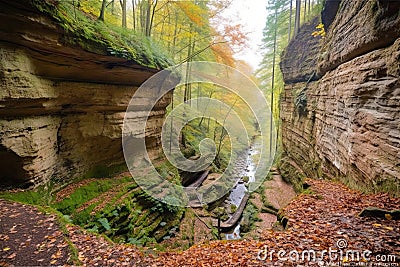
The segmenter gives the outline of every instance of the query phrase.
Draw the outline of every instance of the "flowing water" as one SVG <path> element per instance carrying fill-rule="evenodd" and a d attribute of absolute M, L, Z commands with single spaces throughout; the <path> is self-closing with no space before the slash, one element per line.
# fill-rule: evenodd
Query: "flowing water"
<path fill-rule="evenodd" d="M 246 188 L 247 183 L 254 182 L 255 180 L 255 175 L 257 164 L 255 160 L 260 152 L 260 146 L 257 142 L 253 142 L 252 146 L 250 148 L 247 152 L 246 156 L 239 160 L 238 165 L 239 170 L 241 170 L 241 177 L 248 177 L 248 182 L 246 182 L 241 178 L 238 182 L 236 186 L 232 189 L 230 194 L 224 204 L 229 205 L 233 204 L 237 207 L 239 207 L 247 191 L 247 186 Z M 225 234 L 225 239 L 229 240 L 240 239 L 240 219 L 239 221 L 232 231 Z"/>

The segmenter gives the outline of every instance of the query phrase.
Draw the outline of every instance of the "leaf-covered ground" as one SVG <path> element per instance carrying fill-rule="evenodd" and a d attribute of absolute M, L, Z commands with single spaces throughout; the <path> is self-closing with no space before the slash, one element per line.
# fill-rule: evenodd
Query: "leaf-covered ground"
<path fill-rule="evenodd" d="M 59 226 L 55 215 L 46 215 L 38 211 L 38 209 L 31 206 L 2 200 L 0 198 L 0 266 L 7 266 L 11 265 L 20 266 L 45 266 L 56 265 L 66 263 L 69 257 L 69 252 L 68 245 Z"/>
<path fill-rule="evenodd" d="M 363 252 L 369 250 L 371 254 L 366 253 L 366 258 L 373 262 L 377 263 L 376 256 L 396 256 L 399 263 L 400 249 L 400 222 L 392 220 L 360 217 L 356 215 L 365 208 L 371 206 L 391 210 L 400 208 L 400 199 L 392 198 L 385 194 L 366 195 L 349 189 L 338 183 L 315 180 L 310 180 L 312 194 L 302 194 L 292 201 L 285 209 L 285 213 L 289 220 L 289 229 L 281 232 L 268 230 L 261 233 L 258 241 L 254 240 L 247 240 L 232 242 L 216 241 L 195 246 L 180 254 L 167 253 L 158 258 L 153 266 L 285 266 L 296 266 L 305 264 L 300 266 L 327 266 L 329 258 L 325 257 L 325 265 L 317 261 L 309 260 L 302 261 L 301 253 L 305 250 L 315 250 L 317 257 L 321 255 L 323 250 L 331 250 L 333 260 L 336 256 L 343 262 L 351 262 L 356 251 Z M 297 252 L 300 254 L 299 259 L 292 262 L 289 258 L 289 252 L 294 260 Z M 279 258 L 277 253 L 281 250 L 287 253 Z M 343 257 L 339 257 L 342 250 Z M 343 247 L 340 251 L 338 245 Z"/>
<path fill-rule="evenodd" d="M 115 244 L 100 236 L 88 233 L 76 226 L 67 226 L 63 237 L 59 229 L 54 215 L 45 215 L 33 207 L 0 200 L 1 233 L 0 238 L 0 265 L 35 265 L 72 264 L 67 261 L 71 254 L 65 240 L 69 240 L 77 250 L 77 259 L 87 266 L 214 266 L 327 266 L 329 249 L 334 259 L 336 255 L 335 265 L 339 262 L 349 264 L 359 253 L 361 262 L 363 253 L 371 263 L 392 264 L 387 266 L 394 266 L 393 259 L 399 264 L 400 246 L 400 223 L 389 218 L 383 219 L 358 216 L 359 212 L 370 206 L 389 210 L 400 209 L 400 200 L 385 194 L 366 195 L 349 189 L 339 183 L 309 179 L 310 188 L 308 194 L 301 194 L 284 209 L 285 216 L 289 218 L 288 229 L 284 231 L 261 230 L 258 240 L 222 241 L 214 241 L 196 245 L 183 252 L 164 253 L 154 256 L 131 245 Z M 324 264 L 307 258 L 312 249 L 318 259 L 324 250 Z M 302 253 L 306 249 L 305 255 L 305 260 L 302 260 Z M 396 260 L 390 256 L 397 256 Z M 147 251 L 153 251 L 150 247 Z M 384 255 L 386 261 L 382 261 Z"/>

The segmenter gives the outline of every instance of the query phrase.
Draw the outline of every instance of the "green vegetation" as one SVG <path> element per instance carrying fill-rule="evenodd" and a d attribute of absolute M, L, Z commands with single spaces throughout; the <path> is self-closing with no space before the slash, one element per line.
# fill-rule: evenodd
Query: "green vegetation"
<path fill-rule="evenodd" d="M 195 155 L 200 156 L 200 143 L 205 139 L 211 140 L 212 142 L 201 143 L 207 147 L 206 151 L 212 151 L 211 143 L 215 144 L 216 157 L 213 162 L 212 167 L 212 171 L 218 173 L 222 173 L 226 168 L 230 160 L 234 160 L 242 154 L 248 148 L 250 140 L 257 135 L 259 130 L 252 111 L 245 102 L 236 95 L 227 89 L 214 84 L 199 84 L 192 87 L 193 92 L 199 97 L 204 97 L 211 98 L 225 104 L 218 105 L 206 103 L 202 105 L 196 100 L 192 101 L 190 109 L 194 109 L 203 114 L 219 114 L 219 121 L 216 120 L 214 116 L 207 116 L 205 115 L 201 118 L 195 119 L 187 123 L 182 131 L 182 135 L 183 143 L 181 149 L 184 155 L 188 158 Z M 172 108 L 184 103 L 186 86 L 178 86 L 174 92 L 174 101 L 168 108 L 168 112 L 171 112 Z M 242 125 L 233 125 L 233 120 L 224 121 L 234 113 L 237 114 L 247 131 L 248 137 L 240 131 Z M 228 133 L 225 123 L 230 123 L 230 132 Z M 234 141 L 236 147 L 232 147 Z"/>
<path fill-rule="evenodd" d="M 259 210 L 250 202 L 248 202 L 243 212 L 241 223 L 241 228 L 240 228 L 242 233 L 246 233 L 249 232 L 253 229 L 255 222 L 260 221 L 260 220 L 258 216 Z"/>
<path fill-rule="evenodd" d="M 306 178 L 305 174 L 301 171 L 292 166 L 290 162 L 286 160 L 288 159 L 287 158 L 283 158 L 279 164 L 279 168 L 281 173 L 282 178 L 287 182 L 293 185 L 294 190 L 298 193 L 302 192 L 304 179 Z"/>
<path fill-rule="evenodd" d="M 128 170 L 128 169 L 125 162 L 119 164 L 108 166 L 100 166 L 102 165 L 93 168 L 87 172 L 83 175 L 82 179 L 89 178 L 96 178 L 111 177 L 115 174 L 117 174 Z"/>
<path fill-rule="evenodd" d="M 124 183 L 131 181 L 131 178 L 127 177 L 119 180 L 109 179 L 96 180 L 84 186 L 78 188 L 71 194 L 60 202 L 54 204 L 53 206 L 58 210 L 64 214 L 70 215 L 80 206 L 84 203 L 109 190 L 114 187 L 118 186 Z"/>
<path fill-rule="evenodd" d="M 38 189 L 34 190 L 14 192 L 8 192 L 8 191 L 0 193 L 0 198 L 1 198 L 22 203 L 24 203 L 41 206 L 42 205 L 46 205 L 48 204 L 48 200 L 43 196 L 49 193 L 48 189 L 44 187 L 46 186 L 40 186 Z"/>
<path fill-rule="evenodd" d="M 134 61 L 144 66 L 161 69 L 179 63 L 196 60 L 216 61 L 233 66 L 235 62 L 233 52 L 246 44 L 246 37 L 242 31 L 240 23 L 234 25 L 219 15 L 229 4 L 229 0 L 205 1 L 178 1 L 160 0 L 156 1 L 138 0 L 130 1 L 102 0 L 86 0 L 70 1 L 48 0 L 28 0 L 41 12 L 46 13 L 53 17 L 65 31 L 65 42 L 72 45 L 77 45 L 89 51 L 105 55 L 110 55 Z"/>
<path fill-rule="evenodd" d="M 230 207 L 230 213 L 235 213 L 237 209 L 237 206 L 235 204 L 231 204 Z"/>
<path fill-rule="evenodd" d="M 291 40 L 297 33 L 301 25 L 307 22 L 320 13 L 323 1 L 319 0 L 315 1 L 289 0 L 274 0 L 268 2 L 267 10 L 268 14 L 264 32 L 264 36 L 262 45 L 263 57 L 259 68 L 256 72 L 256 76 L 260 81 L 260 87 L 265 93 L 267 99 L 269 100 L 276 128 L 279 134 L 281 133 L 280 128 L 280 96 L 284 88 L 283 76 L 280 70 L 280 64 L 281 56 Z M 301 114 L 303 114 L 307 104 L 305 90 L 296 93 L 296 105 Z M 281 136 L 278 135 L 278 144 L 280 149 Z"/>
<path fill-rule="evenodd" d="M 74 7 L 71 1 L 60 1 L 55 5 L 49 1 L 33 0 L 33 5 L 40 11 L 48 14 L 54 18 L 65 31 L 65 42 L 71 45 L 77 45 L 88 51 L 105 55 L 110 55 L 134 61 L 141 65 L 161 69 L 169 66 L 173 64 L 171 60 L 165 54 L 160 52 L 162 49 L 149 39 L 145 37 L 137 35 L 133 31 L 101 22 L 96 20 L 92 15 L 86 13 L 79 9 Z"/>
<path fill-rule="evenodd" d="M 395 178 L 391 178 L 383 176 L 379 179 L 374 181 L 372 186 L 362 182 L 354 180 L 355 179 L 349 176 L 341 176 L 336 178 L 336 180 L 341 182 L 345 184 L 349 187 L 355 190 L 357 190 L 366 193 L 373 193 L 386 192 L 390 195 L 394 197 L 399 197 L 400 195 L 400 182 L 399 180 Z"/>
<path fill-rule="evenodd" d="M 185 210 L 180 207 L 168 205 L 153 198 L 140 189 L 131 177 L 109 178 L 85 180 L 80 179 L 61 189 L 55 189 L 52 182 L 33 190 L 0 193 L 0 197 L 7 199 L 24 203 L 36 205 L 45 211 L 58 214 L 62 224 L 73 223 L 81 226 L 93 232 L 103 234 L 116 242 L 121 242 L 144 245 L 148 243 L 155 243 L 162 240 L 166 236 L 170 235 L 171 229 L 175 229 L 179 224 Z M 180 181 L 179 172 L 169 163 L 162 162 L 156 167 L 160 172 L 165 174 L 170 181 Z"/>

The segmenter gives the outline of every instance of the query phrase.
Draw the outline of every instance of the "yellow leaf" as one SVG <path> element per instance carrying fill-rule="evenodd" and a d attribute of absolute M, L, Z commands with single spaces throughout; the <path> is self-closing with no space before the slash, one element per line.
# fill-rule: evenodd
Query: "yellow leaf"
<path fill-rule="evenodd" d="M 52 265 L 56 264 L 57 262 L 57 260 L 53 260 L 49 263 Z"/>
<path fill-rule="evenodd" d="M 7 251 L 11 249 L 9 247 L 5 247 L 4 249 L 3 247 L 3 251 Z"/>
<path fill-rule="evenodd" d="M 393 227 L 385 227 L 385 229 L 392 231 L 393 229 Z"/>
<path fill-rule="evenodd" d="M 389 214 L 385 214 L 385 218 L 388 220 L 392 220 L 392 216 Z"/>
<path fill-rule="evenodd" d="M 383 225 L 376 223 L 372 224 L 374 227 L 381 227 Z"/>

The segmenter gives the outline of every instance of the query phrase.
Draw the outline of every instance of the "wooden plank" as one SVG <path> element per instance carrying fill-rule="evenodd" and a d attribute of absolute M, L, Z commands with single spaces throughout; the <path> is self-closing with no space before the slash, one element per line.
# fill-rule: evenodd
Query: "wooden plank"
<path fill-rule="evenodd" d="M 238 208 L 232 217 L 225 221 L 221 223 L 221 227 L 220 225 L 222 231 L 225 232 L 230 230 L 237 224 L 241 217 L 245 207 L 249 198 L 249 194 L 245 194 Z M 217 227 L 217 220 L 213 220 L 213 226 Z"/>

